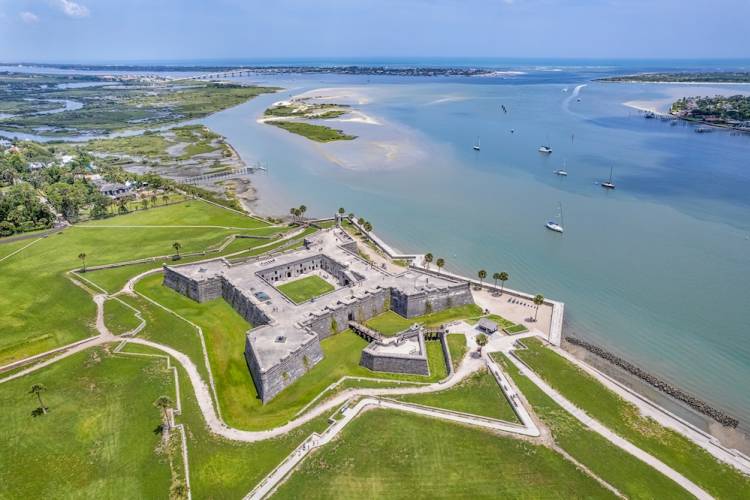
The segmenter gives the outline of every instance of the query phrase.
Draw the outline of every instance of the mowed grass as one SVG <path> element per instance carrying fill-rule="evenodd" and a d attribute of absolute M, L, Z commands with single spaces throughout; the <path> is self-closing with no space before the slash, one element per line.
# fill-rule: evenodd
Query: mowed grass
<path fill-rule="evenodd" d="M 600 422 L 645 451 L 649 452 L 702 487 L 717 498 L 750 498 L 750 479 L 732 467 L 719 462 L 703 449 L 678 433 L 663 427 L 653 420 L 641 416 L 637 408 L 608 389 L 591 376 L 542 344 L 538 339 L 523 340 L 529 349 L 516 351 L 519 357 L 561 394 Z"/>
<path fill-rule="evenodd" d="M 495 435 L 486 431 L 390 410 L 371 410 L 351 422 L 336 440 L 306 458 L 288 480 L 279 487 L 274 498 L 565 498 L 614 498 L 613 494 L 560 455 L 550 449 L 523 441 Z"/>
<path fill-rule="evenodd" d="M 294 302 L 299 304 L 320 296 L 326 293 L 333 291 L 335 287 L 322 278 L 316 275 L 311 275 L 296 280 L 279 285 L 276 288 Z"/>
<path fill-rule="evenodd" d="M 114 358 L 100 348 L 79 353 L 32 374 L 0 385 L 0 466 L 0 498 L 164 498 L 168 496 L 171 479 L 167 457 L 156 452 L 161 436 L 155 431 L 161 422 L 160 412 L 152 404 L 162 394 L 174 398 L 174 381 L 163 360 Z M 38 405 L 37 399 L 28 393 L 30 385 L 42 382 L 47 388 L 42 398 L 50 413 L 34 418 L 31 413 Z"/>
<path fill-rule="evenodd" d="M 677 484 L 650 466 L 616 446 L 597 433 L 589 429 L 564 410 L 532 382 L 521 374 L 513 363 L 508 361 L 502 353 L 492 353 L 493 358 L 500 364 L 516 385 L 536 414 L 550 430 L 555 441 L 563 450 L 621 492 L 631 498 L 656 498 L 661 499 L 686 498 L 691 496 Z"/>
<path fill-rule="evenodd" d="M 390 310 L 380 314 L 368 320 L 365 325 L 387 336 L 391 336 L 402 331 L 407 329 L 415 323 L 421 324 L 427 327 L 437 327 L 449 322 L 461 319 L 465 319 L 475 317 L 482 314 L 482 309 L 474 304 L 470 304 L 446 309 L 445 310 L 408 319 Z"/>
<path fill-rule="evenodd" d="M 484 369 L 475 373 L 457 385 L 445 391 L 404 396 L 399 397 L 401 400 L 418 404 L 462 412 L 517 423 L 518 419 L 510 404 L 503 394 L 495 379 L 488 371 Z"/>
<path fill-rule="evenodd" d="M 465 335 L 461 334 L 449 334 L 447 337 L 447 342 L 452 361 L 453 369 L 457 369 L 466 353 L 468 349 Z"/>
<path fill-rule="evenodd" d="M 156 224 L 189 225 L 196 214 L 205 211 L 204 221 L 220 222 L 227 226 L 252 225 L 261 224 L 248 218 L 203 202 L 191 201 L 187 203 L 156 208 L 96 222 L 77 225 L 41 240 L 0 263 L 0 308 L 3 312 L 3 327 L 0 331 L 0 365 L 31 355 L 49 350 L 95 334 L 94 324 L 95 306 L 90 295 L 67 278 L 66 271 L 82 266 L 78 254 L 86 253 L 86 265 L 91 266 L 173 253 L 172 243 L 176 241 L 181 243 L 183 253 L 201 251 L 222 241 L 238 230 L 209 227 L 152 227 Z M 100 227 L 104 224 L 145 225 L 149 227 L 114 228 Z"/>
<path fill-rule="evenodd" d="M 131 331 L 140 325 L 141 321 L 135 316 L 135 311 L 129 307 L 123 302 L 117 299 L 110 299 L 104 302 L 104 321 L 106 326 L 112 334 L 119 335 Z"/>
<path fill-rule="evenodd" d="M 178 371 L 182 406 L 182 415 L 176 417 L 177 423 L 182 423 L 186 429 L 190 468 L 192 493 L 193 498 L 222 499 L 233 499 L 242 498 L 308 436 L 313 432 L 322 432 L 326 427 L 328 414 L 323 415 L 281 437 L 254 443 L 247 443 L 232 441 L 214 435 L 209 432 L 195 398 L 193 386 L 179 363 L 173 362 Z M 123 351 L 153 354 L 161 354 L 160 351 L 137 345 L 129 344 Z M 166 490 L 163 494 L 144 496 L 133 496 L 133 498 L 167 498 Z M 110 497 L 124 498 L 113 493 Z"/>

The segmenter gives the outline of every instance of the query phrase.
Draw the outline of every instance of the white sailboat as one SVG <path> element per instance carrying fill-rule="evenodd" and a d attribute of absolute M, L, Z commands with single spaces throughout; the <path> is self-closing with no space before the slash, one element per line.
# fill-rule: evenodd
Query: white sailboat
<path fill-rule="evenodd" d="M 562 206 L 559 201 L 558 208 L 558 213 L 557 215 L 559 219 L 559 223 L 555 220 L 550 220 L 545 224 L 546 228 L 555 232 L 562 233 L 564 232 L 563 221 Z"/>
<path fill-rule="evenodd" d="M 600 183 L 603 188 L 608 189 L 615 189 L 615 184 L 614 184 L 612 179 L 613 173 L 613 167 L 611 167 L 609 180 Z"/>
<path fill-rule="evenodd" d="M 476 151 L 480 151 L 481 146 L 480 144 L 480 140 L 478 136 L 473 148 Z"/>
<path fill-rule="evenodd" d="M 549 137 L 547 137 L 546 145 L 543 145 L 539 147 L 538 151 L 541 153 L 546 154 L 550 154 L 552 153 L 552 149 L 550 145 L 549 144 Z"/>
<path fill-rule="evenodd" d="M 553 173 L 559 176 L 568 176 L 568 173 L 566 169 L 566 159 L 564 162 L 564 165 L 562 169 L 555 170 Z"/>

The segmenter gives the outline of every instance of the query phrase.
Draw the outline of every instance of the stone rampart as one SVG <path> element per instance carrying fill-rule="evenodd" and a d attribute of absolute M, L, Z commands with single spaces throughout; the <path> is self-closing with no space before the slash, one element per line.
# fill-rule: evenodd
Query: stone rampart
<path fill-rule="evenodd" d="M 243 293 L 243 291 L 232 285 L 229 281 L 222 279 L 222 297 L 228 304 L 250 324 L 256 327 L 262 325 L 267 324 L 271 321 L 266 314 L 254 303 L 252 299 Z"/>
<path fill-rule="evenodd" d="M 392 289 L 391 294 L 391 309 L 395 312 L 406 318 L 411 318 L 444 310 L 449 308 L 461 306 L 474 303 L 470 288 L 467 283 L 455 283 L 457 284 L 445 287 L 431 288 L 414 293 L 406 293 L 397 289 Z"/>
<path fill-rule="evenodd" d="M 323 359 L 323 353 L 317 335 L 309 331 L 309 340 L 295 350 L 291 351 L 277 363 L 264 371 L 259 361 L 256 357 L 252 344 L 251 335 L 259 333 L 256 329 L 249 333 L 246 339 L 245 354 L 246 361 L 252 375 L 253 381 L 259 396 L 264 403 L 270 400 L 280 392 L 302 376 L 314 366 Z M 267 334 L 272 335 L 270 326 L 263 326 L 262 329 L 269 329 Z"/>
<path fill-rule="evenodd" d="M 222 296 L 222 280 L 220 276 L 215 276 L 198 280 L 190 278 L 164 265 L 164 279 L 163 284 L 188 297 L 198 302 L 203 302 L 217 298 Z"/>
<path fill-rule="evenodd" d="M 333 306 L 329 306 L 315 315 L 305 324 L 316 333 L 321 340 L 333 334 L 338 333 L 347 329 L 349 321 L 355 321 L 362 323 L 373 317 L 386 311 L 388 307 L 389 290 L 378 288 L 366 291 L 364 296 L 360 298 L 353 298 L 348 302 L 341 301 Z"/>

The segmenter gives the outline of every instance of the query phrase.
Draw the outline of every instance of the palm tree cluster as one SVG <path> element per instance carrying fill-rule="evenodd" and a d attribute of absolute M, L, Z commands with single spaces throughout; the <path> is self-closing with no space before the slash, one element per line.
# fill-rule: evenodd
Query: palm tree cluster
<path fill-rule="evenodd" d="M 294 207 L 290 209 L 290 213 L 292 216 L 293 222 L 299 222 L 299 220 L 303 217 L 305 212 L 307 211 L 307 207 L 305 205 L 301 205 L 298 207 Z"/>

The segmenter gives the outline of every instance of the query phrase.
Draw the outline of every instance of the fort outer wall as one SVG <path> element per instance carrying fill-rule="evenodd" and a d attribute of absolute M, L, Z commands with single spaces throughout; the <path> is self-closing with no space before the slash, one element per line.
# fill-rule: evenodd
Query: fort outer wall
<path fill-rule="evenodd" d="M 214 276 L 210 278 L 199 280 L 192 279 L 183 275 L 165 265 L 163 266 L 164 276 L 163 284 L 188 297 L 198 302 L 205 302 L 222 296 L 222 278 L 219 276 Z"/>
<path fill-rule="evenodd" d="M 360 361 L 360 365 L 374 371 L 394 373 L 425 375 L 430 375 L 425 342 L 421 333 L 418 337 L 420 346 L 421 356 L 412 356 L 389 353 L 382 353 L 374 352 L 370 347 L 378 342 L 373 342 L 366 347 L 362 352 Z"/>
<path fill-rule="evenodd" d="M 351 299 L 349 303 L 342 302 L 333 306 L 328 307 L 319 313 L 315 314 L 314 318 L 304 324 L 317 334 L 320 340 L 347 329 L 350 320 L 363 323 L 369 319 L 388 310 L 390 303 L 390 290 L 378 288 L 374 290 L 368 290 L 364 292 L 364 297 Z"/>
<path fill-rule="evenodd" d="M 454 285 L 408 294 L 396 289 L 392 289 L 391 296 L 391 310 L 406 318 L 411 318 L 444 310 L 446 309 L 475 303 L 468 283 L 458 283 Z"/>
<path fill-rule="evenodd" d="M 296 349 L 290 352 L 277 363 L 264 372 L 255 356 L 255 352 L 252 346 L 251 335 L 246 335 L 245 357 L 253 379 L 254 384 L 260 398 L 264 404 L 275 397 L 279 393 L 305 374 L 315 365 L 324 358 L 318 337 L 314 332 L 308 330 L 308 340 Z M 273 335 L 272 331 L 264 332 L 260 329 L 269 329 L 269 326 L 262 326 L 252 331 L 262 334 Z"/>

